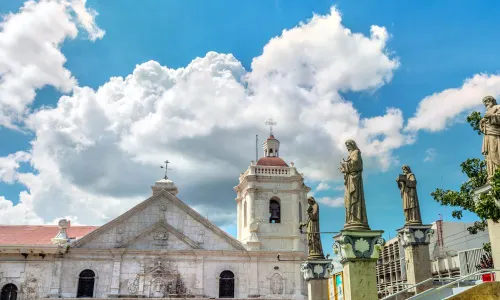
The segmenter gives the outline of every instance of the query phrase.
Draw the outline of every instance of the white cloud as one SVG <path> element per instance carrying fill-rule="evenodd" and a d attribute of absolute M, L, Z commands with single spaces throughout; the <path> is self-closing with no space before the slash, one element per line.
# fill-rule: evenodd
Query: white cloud
<path fill-rule="evenodd" d="M 331 188 L 328 184 L 324 182 L 320 182 L 316 188 L 316 191 L 325 191 L 331 189 Z"/>
<path fill-rule="evenodd" d="M 437 152 L 435 148 L 430 148 L 426 150 L 426 155 L 424 159 L 424 162 L 430 162 L 434 161 L 435 158 L 437 154 Z"/>
<path fill-rule="evenodd" d="M 217 222 L 227 223 L 235 210 L 234 193 L 230 187 L 254 156 L 254 134 L 267 131 L 264 122 L 270 114 L 280 123 L 275 132 L 281 143 L 281 157 L 292 161 L 311 180 L 339 180 L 338 163 L 347 153 L 344 143 L 349 137 L 356 140 L 368 165 L 375 164 L 385 169 L 393 163 L 391 151 L 409 142 L 402 132 L 404 121 L 400 110 L 389 107 L 384 115 L 362 118 L 352 103 L 340 96 L 340 91 L 372 91 L 390 80 L 399 63 L 388 55 L 386 44 L 389 35 L 383 27 L 372 26 L 370 37 L 354 33 L 342 26 L 339 12 L 333 9 L 329 15 L 317 16 L 271 40 L 264 48 L 262 55 L 254 59 L 250 70 L 245 70 L 233 55 L 210 52 L 204 57 L 195 59 L 184 68 L 170 69 L 152 61 L 137 65 L 133 73 L 124 78 L 115 76 L 96 90 L 86 87 L 75 87 L 71 95 L 61 97 L 55 108 L 45 108 L 29 116 L 27 125 L 37 137 L 32 141 L 31 162 L 39 174 L 18 174 L 18 181 L 27 186 L 34 209 L 45 221 L 68 215 L 75 216 L 84 224 L 100 224 L 135 204 L 149 195 L 148 187 L 161 176 L 160 163 L 168 158 L 172 163 L 171 177 L 178 185 L 180 198 L 203 211 L 209 206 L 225 209 Z M 338 199 L 325 200 L 332 206 L 339 205 Z"/>
<path fill-rule="evenodd" d="M 489 95 L 496 97 L 500 94 L 500 75 L 476 74 L 471 78 L 467 79 L 461 87 L 447 89 L 441 92 L 425 97 L 419 104 L 415 115 L 409 119 L 406 129 L 410 131 L 427 130 L 433 132 L 442 130 L 452 123 L 456 121 L 458 116 L 476 109 L 483 108 L 482 100 L 484 96 Z"/>
<path fill-rule="evenodd" d="M 15 129 L 28 112 L 29 108 L 35 97 L 37 89 L 50 85 L 63 92 L 70 92 L 77 82 L 69 70 L 64 67 L 66 59 L 60 50 L 61 44 L 67 39 L 74 39 L 78 33 L 77 26 L 83 27 L 89 34 L 91 41 L 103 36 L 104 32 L 95 25 L 94 20 L 95 13 L 85 8 L 85 0 L 74 0 L 70 2 L 61 0 L 47 0 L 45 1 L 26 1 L 18 13 L 7 14 L 0 23 L 0 125 Z"/>
<path fill-rule="evenodd" d="M 332 198 L 330 197 L 322 197 L 315 200 L 317 201 L 317 202 L 324 205 L 331 207 L 342 207 L 344 204 L 344 199 L 341 197 Z"/>
<path fill-rule="evenodd" d="M 12 201 L 8 200 L 4 197 L 0 195 L 0 216 L 1 224 L 11 225 L 24 224 L 43 224 L 44 222 L 42 218 L 40 218 L 34 210 L 33 206 L 29 199 L 31 199 L 25 191 L 20 194 L 20 202 L 14 205 Z"/>
<path fill-rule="evenodd" d="M 28 162 L 30 158 L 30 154 L 22 151 L 17 152 L 9 155 L 5 157 L 0 157 L 0 181 L 8 183 L 14 183 L 18 179 L 18 175 L 17 170 L 20 166 L 20 162 Z"/>

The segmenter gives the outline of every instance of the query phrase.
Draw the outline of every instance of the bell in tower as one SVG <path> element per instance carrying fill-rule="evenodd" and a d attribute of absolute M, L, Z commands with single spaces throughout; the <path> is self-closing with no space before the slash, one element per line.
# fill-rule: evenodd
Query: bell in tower
<path fill-rule="evenodd" d="M 269 210 L 270 208 L 270 214 L 271 214 L 269 222 L 272 223 L 280 223 L 281 219 L 280 210 L 280 206 L 279 202 L 275 200 L 271 200 L 270 203 Z"/>

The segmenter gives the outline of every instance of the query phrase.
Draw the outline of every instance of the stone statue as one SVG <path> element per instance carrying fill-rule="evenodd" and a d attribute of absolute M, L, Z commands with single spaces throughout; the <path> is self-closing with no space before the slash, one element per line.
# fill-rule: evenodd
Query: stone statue
<path fill-rule="evenodd" d="M 492 96 L 485 96 L 482 101 L 486 108 L 486 112 L 480 122 L 480 129 L 484 134 L 482 148 L 482 152 L 485 157 L 488 179 L 491 180 L 495 172 L 500 167 L 500 107 Z"/>
<path fill-rule="evenodd" d="M 401 193 L 401 195 L 403 202 L 403 206 L 405 217 L 405 224 L 422 224 L 420 211 L 417 192 L 416 187 L 417 183 L 415 175 L 412 172 L 409 166 L 403 164 L 402 168 L 403 174 L 400 174 L 396 180 Z"/>
<path fill-rule="evenodd" d="M 319 205 L 311 195 L 308 199 L 309 205 L 307 211 L 309 217 L 306 223 L 299 223 L 299 229 L 302 234 L 302 229 L 305 225 L 307 229 L 308 251 L 308 260 L 324 259 L 324 253 L 323 255 L 322 245 L 320 237 L 319 216 Z"/>
<path fill-rule="evenodd" d="M 345 189 L 344 198 L 346 213 L 344 228 L 346 229 L 350 228 L 365 229 L 369 230 L 364 193 L 362 176 L 363 164 L 361 153 L 354 140 L 349 140 L 345 142 L 349 154 L 348 159 L 341 162 L 341 166 L 339 169 L 344 175 L 344 181 Z"/>

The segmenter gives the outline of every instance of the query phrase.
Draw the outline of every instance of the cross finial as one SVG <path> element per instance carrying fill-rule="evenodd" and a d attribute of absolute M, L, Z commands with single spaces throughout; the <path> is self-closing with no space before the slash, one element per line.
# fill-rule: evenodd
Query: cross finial
<path fill-rule="evenodd" d="M 165 169 L 165 173 L 164 178 L 165 180 L 168 179 L 167 175 L 167 171 L 169 170 L 173 170 L 170 168 L 168 168 L 168 164 L 171 163 L 167 160 L 163 163 L 165 163 L 165 166 L 162 166 L 160 167 Z"/>
<path fill-rule="evenodd" d="M 270 135 L 273 135 L 273 126 L 276 126 L 277 124 L 277 123 L 274 119 L 270 118 L 265 122 L 265 125 L 268 125 L 270 128 Z"/>

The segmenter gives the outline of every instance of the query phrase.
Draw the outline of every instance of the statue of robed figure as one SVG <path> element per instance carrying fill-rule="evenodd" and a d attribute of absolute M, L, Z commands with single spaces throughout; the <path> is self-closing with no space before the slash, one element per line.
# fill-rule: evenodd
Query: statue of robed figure
<path fill-rule="evenodd" d="M 417 185 L 416 177 L 412 172 L 409 166 L 403 164 L 402 168 L 403 174 L 400 174 L 396 180 L 400 191 L 403 203 L 403 207 L 405 216 L 405 224 L 422 224 L 418 198 L 416 187 Z"/>
<path fill-rule="evenodd" d="M 369 230 L 364 193 L 362 175 L 363 167 L 363 163 L 361 153 L 354 140 L 349 140 L 345 142 L 349 155 L 347 160 L 343 160 L 339 169 L 344 175 L 344 184 L 345 186 L 344 201 L 346 212 L 344 228 L 347 229 L 364 229 Z"/>
<path fill-rule="evenodd" d="M 482 148 L 482 152 L 485 157 L 488 180 L 491 180 L 495 172 L 500 167 L 500 107 L 492 96 L 485 96 L 482 101 L 486 108 L 485 116 L 480 121 L 480 130 L 484 133 Z"/>
<path fill-rule="evenodd" d="M 319 205 L 311 195 L 308 199 L 309 205 L 307 211 L 308 215 L 308 219 L 306 223 L 301 222 L 299 225 L 299 229 L 302 234 L 302 228 L 306 226 L 307 231 L 308 249 L 308 260 L 312 260 L 325 259 L 324 254 L 322 249 L 322 245 L 320 237 L 319 214 Z"/>

